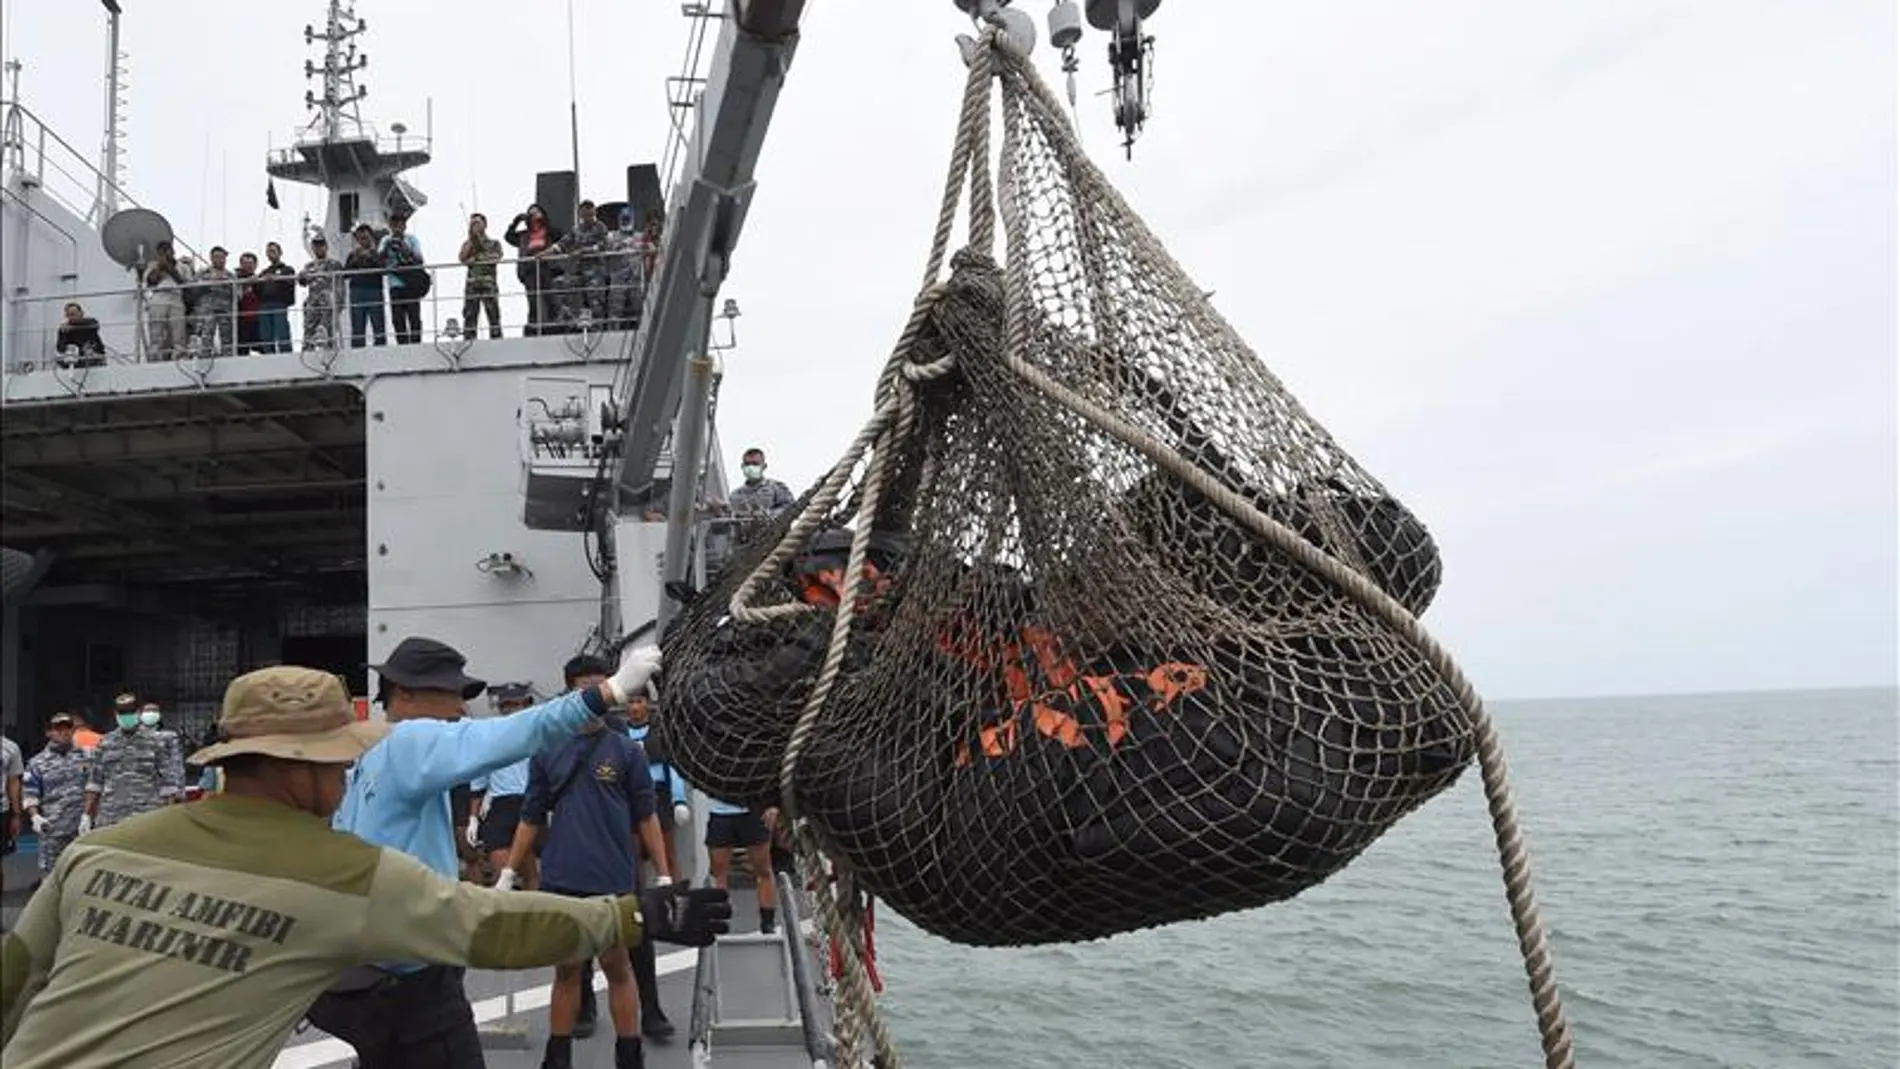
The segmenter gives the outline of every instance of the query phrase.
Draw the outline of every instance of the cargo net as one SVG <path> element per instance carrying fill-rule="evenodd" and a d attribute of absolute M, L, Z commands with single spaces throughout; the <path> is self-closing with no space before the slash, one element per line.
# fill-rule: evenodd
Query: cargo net
<path fill-rule="evenodd" d="M 1083 940 L 1285 900 L 1329 878 L 1482 755 L 1508 875 L 1552 1066 L 1570 1057 L 1494 731 L 1459 669 L 1417 622 L 1439 587 L 1440 556 L 1424 525 L 1342 450 L 1241 341 L 1079 149 L 1060 107 L 1026 61 L 990 35 L 966 49 L 972 74 L 922 298 L 877 386 L 877 414 L 834 469 L 775 523 L 753 535 L 669 636 L 657 736 L 677 768 L 713 796 L 790 816 L 833 938 L 856 944 L 854 903 L 874 894 L 926 930 L 962 944 L 1023 945 Z M 865 1027 L 887 1064 L 896 1060 L 870 1002 L 847 974 L 840 1003 L 840 1057 L 851 1057 Z M 969 244 L 939 279 L 964 187 L 970 192 Z M 1004 134 L 994 192 L 990 185 L 992 86 L 998 91 Z M 994 260 L 994 204 L 1000 202 L 1007 257 Z"/>

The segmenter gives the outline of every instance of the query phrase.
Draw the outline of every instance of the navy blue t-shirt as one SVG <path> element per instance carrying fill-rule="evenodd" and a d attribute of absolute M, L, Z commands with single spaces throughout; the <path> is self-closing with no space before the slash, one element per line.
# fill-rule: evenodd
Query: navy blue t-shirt
<path fill-rule="evenodd" d="M 530 762 L 528 784 L 520 819 L 523 823 L 548 826 L 540 862 L 542 887 L 586 894 L 625 894 L 637 890 L 637 860 L 634 838 L 638 824 L 655 813 L 654 787 L 646 759 L 638 745 L 615 731 L 576 736 L 555 749 L 538 754 Z M 548 820 L 549 798 L 579 761 L 588 762 L 557 802 L 552 821 Z"/>

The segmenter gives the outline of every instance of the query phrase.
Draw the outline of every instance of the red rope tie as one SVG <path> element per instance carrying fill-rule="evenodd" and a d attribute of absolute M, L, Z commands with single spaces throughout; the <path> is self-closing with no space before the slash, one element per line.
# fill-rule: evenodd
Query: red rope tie
<path fill-rule="evenodd" d="M 875 961 L 875 899 L 867 899 L 863 929 L 863 961 L 867 976 L 875 993 L 883 993 L 883 986 Z M 831 974 L 834 980 L 843 978 L 844 968 L 842 944 L 833 936 L 829 941 Z"/>

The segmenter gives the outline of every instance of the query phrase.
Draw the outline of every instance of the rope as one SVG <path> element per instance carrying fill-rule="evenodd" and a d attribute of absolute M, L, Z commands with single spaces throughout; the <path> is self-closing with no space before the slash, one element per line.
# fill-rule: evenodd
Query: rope
<path fill-rule="evenodd" d="M 849 643 L 871 531 L 893 455 L 916 431 L 915 385 L 945 376 L 955 369 L 952 354 L 926 364 L 911 361 L 911 352 L 945 291 L 941 278 L 960 204 L 968 190 L 970 247 L 986 253 L 994 248 L 996 213 L 990 178 L 989 112 L 994 75 L 991 61 L 997 30 L 990 28 L 973 58 L 921 291 L 878 382 L 874 413 L 773 549 L 733 594 L 728 610 L 735 622 L 757 624 L 817 610 L 805 602 L 755 605 L 761 587 L 799 551 L 836 508 L 851 477 L 868 452 L 871 459 L 852 505 L 853 515 L 865 519 L 854 530 L 826 656 L 792 734 L 780 768 L 781 811 L 792 824 L 796 855 L 823 925 L 836 948 L 839 967 L 836 1024 L 839 1065 L 854 1068 L 862 1063 L 867 1032 L 880 1069 L 901 1069 L 901 1061 L 875 997 L 878 982 L 868 963 L 869 906 L 844 873 L 838 874 L 845 886 L 842 895 L 827 871 L 827 859 L 815 829 L 799 816 L 795 787 L 799 759 L 817 729 Z"/>
<path fill-rule="evenodd" d="M 1032 305 L 1028 291 L 1027 234 L 1007 188 L 1002 198 L 1009 260 L 1006 272 L 1006 363 L 1016 374 L 1073 414 L 1098 427 L 1193 488 L 1280 551 L 1347 592 L 1409 640 L 1443 676 L 1471 718 L 1486 799 L 1492 821 L 1510 909 L 1530 987 L 1547 1069 L 1573 1069 L 1572 1041 L 1557 989 L 1544 925 L 1533 889 L 1531 868 L 1511 789 L 1502 743 L 1486 707 L 1454 659 L 1417 618 L 1366 577 L 1255 508 L 1251 502 L 1169 448 L 1155 436 L 1076 393 L 1024 359 Z M 1058 101 L 1030 65 L 1012 60 L 1000 75 L 1015 87 L 1028 90 L 1057 119 L 1055 136 L 1067 139 L 1062 148 L 1081 163 L 1081 171 L 1090 178 L 1100 178 L 1080 151 Z M 1171 268 L 1173 277 L 1186 277 L 1166 249 L 1143 228 L 1130 236 L 1142 253 Z M 1227 330 L 1226 322 L 1208 316 L 1198 295 L 1181 302 L 1202 325 Z M 1006 159 L 1022 125 L 1015 109 L 1004 108 Z M 1092 193 L 1120 199 L 1111 186 L 1098 180 Z"/>

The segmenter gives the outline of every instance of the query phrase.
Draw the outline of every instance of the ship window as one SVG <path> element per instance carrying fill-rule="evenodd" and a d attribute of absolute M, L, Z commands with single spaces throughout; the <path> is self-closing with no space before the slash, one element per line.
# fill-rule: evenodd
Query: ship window
<path fill-rule="evenodd" d="M 359 208 L 359 198 L 357 193 L 344 193 L 338 196 L 339 217 L 338 234 L 348 234 L 353 230 L 357 219 Z"/>

